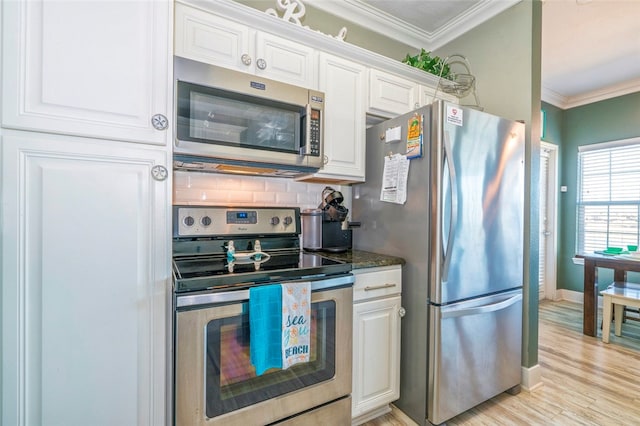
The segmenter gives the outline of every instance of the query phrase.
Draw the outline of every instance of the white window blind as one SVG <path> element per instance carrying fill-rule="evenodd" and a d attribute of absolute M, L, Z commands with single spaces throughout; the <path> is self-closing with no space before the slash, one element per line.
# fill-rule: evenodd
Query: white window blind
<path fill-rule="evenodd" d="M 640 138 L 580 147 L 578 158 L 578 175 L 577 228 L 576 249 L 578 253 L 588 253 L 614 246 L 626 248 L 629 244 L 638 245 L 640 200 Z"/>

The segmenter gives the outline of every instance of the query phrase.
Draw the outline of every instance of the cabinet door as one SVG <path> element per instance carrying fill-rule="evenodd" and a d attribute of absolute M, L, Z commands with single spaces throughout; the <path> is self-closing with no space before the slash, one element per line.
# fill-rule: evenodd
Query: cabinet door
<path fill-rule="evenodd" d="M 354 324 L 353 333 L 353 373 L 352 396 L 352 417 L 356 417 L 370 411 L 381 407 L 394 401 L 399 398 L 400 340 L 400 318 L 401 296 L 397 296 L 354 304 L 353 320 Z"/>
<path fill-rule="evenodd" d="M 175 55 L 198 61 L 235 69 L 246 72 L 253 73 L 255 62 L 254 53 L 254 31 L 248 27 L 201 10 L 176 3 L 175 10 Z"/>
<path fill-rule="evenodd" d="M 168 341 L 167 337 L 169 297 L 170 180 L 156 181 L 151 176 L 152 166 L 168 164 L 168 153 L 162 148 L 112 142 L 108 145 L 92 140 L 4 131 L 2 148 L 2 325 L 2 425 L 36 425 L 144 425 L 153 426 L 165 424 Z"/>
<path fill-rule="evenodd" d="M 413 110 L 418 107 L 418 84 L 394 75 L 375 69 L 371 69 L 369 75 L 369 103 L 367 112 L 372 114 L 390 118 Z"/>
<path fill-rule="evenodd" d="M 6 127 L 166 145 L 170 138 L 170 131 L 154 129 L 152 117 L 157 114 L 163 114 L 165 123 L 171 107 L 169 96 L 171 85 L 171 2 L 159 1 L 60 1 L 25 0 L 3 2 L 3 105 L 2 126 Z"/>
<path fill-rule="evenodd" d="M 300 86 L 311 88 L 317 88 L 317 56 L 314 49 L 286 39 L 260 31 L 211 13 L 180 4 L 176 4 L 175 54 L 190 59 L 233 69 Z"/>
<path fill-rule="evenodd" d="M 365 68 L 358 64 L 331 55 L 320 53 L 319 90 L 325 92 L 324 145 L 325 164 L 320 172 L 313 177 L 323 179 L 347 182 L 365 181 L 365 104 L 364 100 L 365 82 Z"/>
<path fill-rule="evenodd" d="M 419 107 L 424 106 L 433 103 L 436 99 L 445 100 L 450 102 L 459 103 L 459 99 L 454 96 L 445 93 L 440 90 L 436 91 L 436 87 L 434 87 L 423 85 L 419 85 L 419 92 L 420 93 L 419 100 Z"/>
<path fill-rule="evenodd" d="M 256 74 L 272 79 L 303 87 L 315 89 L 317 86 L 317 54 L 313 48 L 296 43 L 280 37 L 261 32 L 257 32 L 256 37 Z"/>

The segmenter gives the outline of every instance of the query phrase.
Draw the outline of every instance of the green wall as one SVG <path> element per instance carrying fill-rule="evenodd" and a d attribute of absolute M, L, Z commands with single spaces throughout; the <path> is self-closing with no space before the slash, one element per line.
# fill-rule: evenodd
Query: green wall
<path fill-rule="evenodd" d="M 544 110 L 546 114 L 545 133 L 542 137 L 543 141 L 557 145 L 560 145 L 562 140 L 562 127 L 564 111 L 556 106 L 543 102 L 542 103 L 542 110 Z"/>
<path fill-rule="evenodd" d="M 560 194 L 558 237 L 558 263 L 557 288 L 583 292 L 583 267 L 572 263 L 572 258 L 575 254 L 577 181 L 577 155 L 579 146 L 640 136 L 640 92 L 635 93 L 569 109 L 560 114 L 553 114 L 554 120 L 559 119 L 561 135 L 560 150 L 561 154 L 560 165 L 560 185 L 567 185 L 568 191 Z M 603 269 L 599 274 L 599 287 L 602 288 L 612 281 L 612 273 Z"/>

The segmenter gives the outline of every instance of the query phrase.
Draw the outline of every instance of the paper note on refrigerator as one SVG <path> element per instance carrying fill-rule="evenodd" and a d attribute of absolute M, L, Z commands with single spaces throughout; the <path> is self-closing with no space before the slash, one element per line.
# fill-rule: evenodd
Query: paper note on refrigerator
<path fill-rule="evenodd" d="M 410 161 L 405 155 L 397 154 L 385 156 L 380 200 L 386 202 L 401 204 L 406 203 L 407 189 L 407 180 Z"/>

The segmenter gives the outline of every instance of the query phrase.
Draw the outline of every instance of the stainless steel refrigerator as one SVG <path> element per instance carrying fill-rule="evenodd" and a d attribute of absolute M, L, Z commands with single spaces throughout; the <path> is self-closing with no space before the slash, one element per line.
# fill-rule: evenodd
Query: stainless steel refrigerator
<path fill-rule="evenodd" d="M 363 223 L 354 238 L 354 248 L 399 256 L 407 259 L 403 270 L 402 303 L 407 315 L 402 319 L 400 399 L 394 404 L 419 424 L 440 424 L 504 391 L 519 392 L 521 379 L 524 193 L 524 124 L 438 100 L 433 104 L 376 125 L 367 130 L 366 182 L 353 187 L 353 219 Z M 405 204 L 381 201 L 385 156 L 418 152 L 419 145 L 423 154 L 410 160 Z M 385 188 L 395 181 L 385 180 Z"/>

